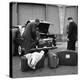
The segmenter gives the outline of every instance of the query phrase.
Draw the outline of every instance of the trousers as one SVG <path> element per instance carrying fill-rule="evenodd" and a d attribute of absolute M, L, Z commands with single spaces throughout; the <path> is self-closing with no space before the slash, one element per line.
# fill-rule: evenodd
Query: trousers
<path fill-rule="evenodd" d="M 75 50 L 76 48 L 75 43 L 76 45 L 76 40 L 69 40 L 67 43 L 67 49 L 70 50 Z"/>

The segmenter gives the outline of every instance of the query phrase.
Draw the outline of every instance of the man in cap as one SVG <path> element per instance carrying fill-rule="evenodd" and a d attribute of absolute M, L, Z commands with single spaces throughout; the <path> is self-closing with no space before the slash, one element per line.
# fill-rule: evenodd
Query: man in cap
<path fill-rule="evenodd" d="M 72 17 L 69 17 L 68 20 L 69 24 L 67 34 L 69 35 L 67 36 L 68 40 L 67 49 L 70 50 L 75 50 L 75 44 L 77 40 L 77 24 L 74 22 Z"/>

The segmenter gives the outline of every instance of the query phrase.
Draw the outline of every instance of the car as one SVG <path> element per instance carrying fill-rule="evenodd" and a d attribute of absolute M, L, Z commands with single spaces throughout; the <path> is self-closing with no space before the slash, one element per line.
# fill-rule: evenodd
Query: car
<path fill-rule="evenodd" d="M 50 34 L 49 32 L 49 28 L 52 23 L 46 21 L 40 20 L 40 23 L 37 30 L 36 31 L 37 34 L 38 32 L 38 35 L 36 34 L 38 36 L 35 38 L 39 40 L 35 41 L 36 42 L 35 45 L 36 48 L 32 48 L 28 51 L 35 51 L 37 48 L 37 50 L 50 49 L 56 47 L 56 38 L 54 34 Z M 27 24 L 22 25 L 18 25 L 16 26 L 11 30 L 16 29 L 17 29 L 16 34 L 17 35 L 15 39 L 16 39 L 16 40 L 15 44 L 16 42 L 15 47 L 16 47 L 18 43 L 19 47 L 17 47 L 17 50 L 20 51 L 22 51 L 18 49 L 20 48 L 21 50 L 20 45 L 21 47 L 20 43 L 21 45 L 23 38 L 19 35 L 22 35 L 24 33 L 25 29 L 24 29 L 27 25 L 28 23 L 33 22 L 36 20 L 29 20 L 25 23 Z M 14 33 L 13 32 L 13 34 L 14 34 Z M 20 37 L 19 38 L 19 36 L 20 36 Z M 25 50 L 25 49 L 24 48 L 24 50 Z M 15 53 L 15 52 L 14 51 L 14 53 Z M 17 52 L 16 51 L 16 53 L 17 53 Z M 18 51 L 18 53 L 19 53 L 19 52 Z"/>
<path fill-rule="evenodd" d="M 38 32 L 38 36 L 36 37 L 39 37 L 38 42 L 37 40 L 38 44 L 36 46 L 36 51 L 37 50 L 50 49 L 56 47 L 56 38 L 55 34 L 50 34 L 49 31 L 50 25 L 53 23 L 42 20 L 40 20 L 40 24 L 38 26 L 38 30 L 37 28 Z M 30 20 L 30 22 L 34 22 L 36 20 Z M 35 50 L 35 49 L 31 49 L 31 50 Z"/>

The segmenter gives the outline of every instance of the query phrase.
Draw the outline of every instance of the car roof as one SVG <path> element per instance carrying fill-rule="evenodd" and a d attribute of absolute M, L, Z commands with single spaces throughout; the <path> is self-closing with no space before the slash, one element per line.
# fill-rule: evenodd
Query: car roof
<path fill-rule="evenodd" d="M 50 24 L 52 23 L 47 21 L 41 20 L 40 20 L 40 23 Z M 30 20 L 30 22 L 35 22 L 35 20 Z"/>

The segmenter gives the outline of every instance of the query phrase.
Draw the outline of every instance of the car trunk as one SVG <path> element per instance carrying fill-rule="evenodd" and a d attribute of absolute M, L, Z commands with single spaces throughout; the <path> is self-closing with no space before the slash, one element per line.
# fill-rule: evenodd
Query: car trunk
<path fill-rule="evenodd" d="M 49 25 L 51 24 L 47 23 L 40 23 L 38 27 L 39 27 L 40 34 L 41 33 L 48 33 Z"/>

